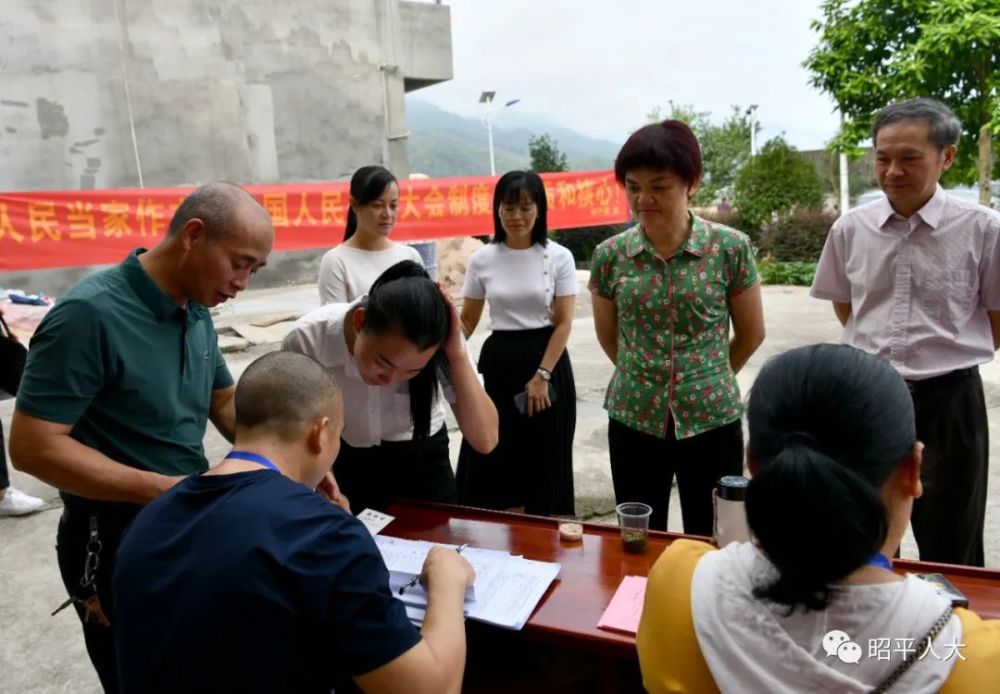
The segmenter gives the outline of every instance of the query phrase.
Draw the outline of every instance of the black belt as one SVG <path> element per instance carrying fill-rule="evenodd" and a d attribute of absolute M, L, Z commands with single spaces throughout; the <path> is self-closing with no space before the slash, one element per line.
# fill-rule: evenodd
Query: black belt
<path fill-rule="evenodd" d="M 969 378 L 979 373 L 978 365 L 972 367 L 955 370 L 945 374 L 930 378 L 921 380 L 906 380 L 906 384 L 912 395 L 930 390 L 947 385 Z"/>
<path fill-rule="evenodd" d="M 63 515 L 74 520 L 85 518 L 93 515 L 97 515 L 128 525 L 143 507 L 141 505 L 123 502 L 98 501 L 64 492 L 60 492 L 63 501 L 64 509 Z"/>

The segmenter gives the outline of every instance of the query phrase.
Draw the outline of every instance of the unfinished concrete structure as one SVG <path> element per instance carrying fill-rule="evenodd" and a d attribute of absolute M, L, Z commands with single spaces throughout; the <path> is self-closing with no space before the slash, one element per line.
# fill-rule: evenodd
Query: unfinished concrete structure
<path fill-rule="evenodd" d="M 0 190 L 25 190 L 175 186 L 221 179 L 249 183 L 322 181 L 346 178 L 360 165 L 381 162 L 403 178 L 409 173 L 404 93 L 452 78 L 450 8 L 436 3 L 389 0 L 3 0 L 0 21 Z M 5 274 L 0 286 L 36 286 L 34 278 Z M 49 281 L 46 289 L 59 292 Z"/>
<path fill-rule="evenodd" d="M 12 190 L 99 188 L 178 185 L 220 178 L 249 182 L 327 180 L 343 177 L 360 165 L 380 161 L 404 177 L 408 173 L 404 93 L 451 78 L 450 10 L 446 5 L 380 0 L 5 0 L 0 15 L 0 40 L 3 44 L 0 74 L 0 189 Z"/>

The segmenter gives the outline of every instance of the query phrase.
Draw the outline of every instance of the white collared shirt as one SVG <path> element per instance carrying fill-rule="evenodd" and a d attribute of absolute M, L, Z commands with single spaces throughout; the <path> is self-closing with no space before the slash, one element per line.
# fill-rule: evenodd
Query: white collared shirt
<path fill-rule="evenodd" d="M 350 304 L 327 304 L 311 311 L 297 321 L 283 340 L 283 348 L 314 358 L 335 377 L 343 393 L 344 407 L 344 426 L 342 437 L 350 446 L 361 448 L 374 446 L 383 441 L 405 441 L 413 438 L 413 426 L 410 410 L 408 382 L 404 381 L 387 386 L 374 386 L 366 384 L 361 377 L 352 354 L 348 351 L 344 332 L 345 318 L 352 309 L 363 301 L 365 297 L 360 297 Z M 454 389 L 438 374 L 443 387 L 432 405 L 430 435 L 435 434 L 445 424 L 444 400 L 454 403 Z"/>
<path fill-rule="evenodd" d="M 995 351 L 988 311 L 1000 310 L 1000 213 L 950 196 L 939 187 L 925 206 L 907 219 L 896 213 L 886 197 L 853 209 L 833 224 L 819 262 L 811 291 L 812 297 L 851 304 L 852 310 L 843 332 L 843 341 L 886 360 L 907 379 L 921 380 L 992 361 Z"/>

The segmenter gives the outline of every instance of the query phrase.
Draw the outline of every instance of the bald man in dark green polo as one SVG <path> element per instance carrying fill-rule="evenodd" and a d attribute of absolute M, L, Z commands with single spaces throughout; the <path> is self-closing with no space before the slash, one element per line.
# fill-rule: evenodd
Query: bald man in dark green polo
<path fill-rule="evenodd" d="M 162 241 L 151 250 L 136 249 L 119 265 L 92 275 L 73 287 L 44 318 L 32 340 L 11 429 L 10 448 L 13 465 L 60 489 L 65 505 L 57 536 L 57 554 L 63 581 L 81 620 L 88 652 L 106 691 L 118 692 L 113 634 L 114 619 L 110 585 L 119 538 L 141 507 L 188 475 L 208 468 L 202 445 L 208 419 L 231 441 L 235 428 L 234 381 L 222 357 L 208 308 L 221 304 L 246 288 L 250 276 L 264 265 L 273 245 L 274 231 L 270 217 L 248 192 L 230 183 L 211 183 L 196 190 L 180 204 Z"/>

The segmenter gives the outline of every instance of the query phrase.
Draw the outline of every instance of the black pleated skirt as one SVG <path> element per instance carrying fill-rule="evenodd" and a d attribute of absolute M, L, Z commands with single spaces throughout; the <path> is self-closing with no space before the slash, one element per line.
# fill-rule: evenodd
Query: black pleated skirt
<path fill-rule="evenodd" d="M 482 347 L 478 369 L 483 376 L 485 389 L 495 404 L 499 415 L 499 445 L 488 455 L 479 454 L 463 440 L 458 464 L 457 481 L 460 504 L 493 509 L 524 507 L 527 513 L 543 515 L 571 515 L 575 514 L 573 475 L 573 443 L 576 421 L 576 390 L 569 353 L 565 351 L 553 369 L 551 382 L 556 394 L 556 402 L 548 409 L 531 417 L 521 414 L 515 406 L 514 396 L 523 391 L 539 366 L 553 329 L 553 327 L 518 331 L 493 331 Z"/>

